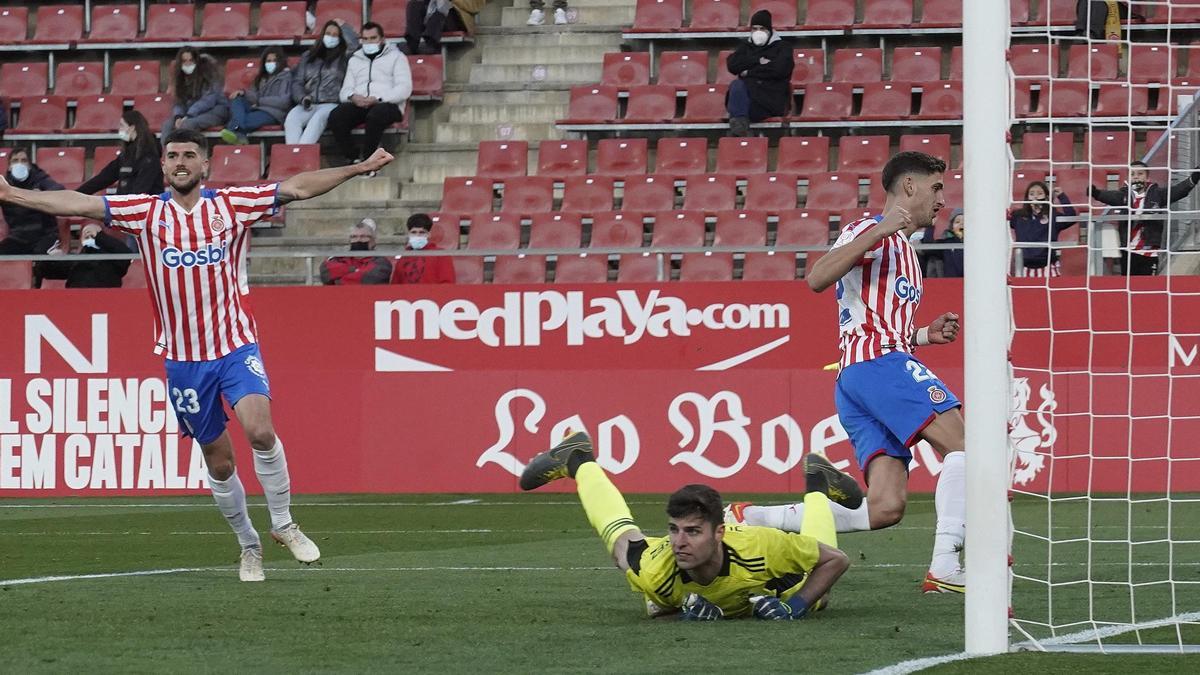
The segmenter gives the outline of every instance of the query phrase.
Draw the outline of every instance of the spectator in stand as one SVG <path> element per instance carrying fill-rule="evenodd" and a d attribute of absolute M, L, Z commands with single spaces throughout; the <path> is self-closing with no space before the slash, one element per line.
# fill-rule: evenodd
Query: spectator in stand
<path fill-rule="evenodd" d="M 292 71 L 288 68 L 286 55 L 280 46 L 269 46 L 263 50 L 260 60 L 260 70 L 248 89 L 234 92 L 230 103 L 231 117 L 227 127 L 221 131 L 221 138 L 228 143 L 245 144 L 249 133 L 269 124 L 282 124 L 292 106 Z"/>
<path fill-rule="evenodd" d="M 338 104 L 349 58 L 359 47 L 359 39 L 353 28 L 340 19 L 329 21 L 325 24 L 322 35 L 303 55 L 292 76 L 292 99 L 296 104 L 288 113 L 284 122 L 285 139 L 288 144 L 317 144 L 325 129 L 329 116 Z"/>
<path fill-rule="evenodd" d="M 1165 189 L 1149 180 L 1149 169 L 1143 161 L 1131 162 L 1128 185 L 1118 190 L 1104 190 L 1091 186 L 1090 193 L 1092 198 L 1106 205 L 1127 208 L 1130 215 L 1139 216 L 1147 211 L 1165 211 L 1172 204 L 1188 196 L 1200 180 L 1200 167 L 1192 171 L 1189 176 Z M 1160 254 L 1167 240 L 1163 220 L 1131 220 L 1124 271 L 1126 275 L 1155 275 L 1159 270 Z M 1105 242 L 1102 231 L 1102 245 L 1105 250 L 1105 256 L 1111 258 L 1109 251 L 1116 248 L 1114 241 Z M 1109 239 L 1116 239 L 1116 235 L 1109 235 Z"/>
<path fill-rule="evenodd" d="M 730 117 L 729 136 L 748 136 L 750 123 L 773 117 L 786 115 L 791 105 L 791 87 L 790 80 L 794 65 L 792 50 L 773 30 L 771 13 L 765 9 L 755 12 L 751 19 L 751 33 L 748 39 L 740 43 L 727 60 L 727 70 L 736 77 L 730 84 L 725 103 Z"/>
<path fill-rule="evenodd" d="M 179 49 L 171 67 L 172 78 L 171 89 L 175 102 L 172 114 L 167 117 L 162 130 L 162 139 L 176 128 L 195 130 L 202 132 L 208 128 L 222 126 L 230 118 L 229 102 L 223 90 L 223 76 L 215 59 L 191 46 L 184 46 Z"/>
<path fill-rule="evenodd" d="M 80 186 L 77 191 L 86 194 L 95 194 L 116 184 L 115 194 L 157 194 L 163 191 L 163 177 L 161 161 L 161 151 L 158 140 L 152 135 L 146 118 L 135 109 L 122 113 L 118 128 L 118 134 L 122 142 L 121 154 L 98 171 Z"/>
<path fill-rule="evenodd" d="M 362 47 L 351 56 L 340 94 L 341 103 L 329 115 L 329 126 L 347 161 L 357 163 L 380 147 L 383 132 L 390 126 L 402 119 L 404 106 L 412 91 L 412 79 L 407 57 L 396 47 L 386 42 L 383 29 L 378 23 L 370 22 L 362 25 Z M 361 149 L 350 136 L 354 127 L 365 122 L 366 129 Z"/>
<path fill-rule="evenodd" d="M 1130 14 L 1129 3 L 1125 0 L 1077 0 L 1075 34 L 1098 40 L 1109 40 L 1118 41 L 1122 39 L 1123 25 L 1131 18 L 1136 21 L 1145 21 L 1145 17 L 1137 13 Z M 1163 18 L 1166 22 L 1166 10 L 1158 10 L 1164 14 Z"/>
<path fill-rule="evenodd" d="M 392 265 L 387 257 L 362 255 L 375 249 L 377 227 L 374 219 L 366 218 L 351 228 L 349 239 L 349 249 L 359 255 L 331 257 L 321 263 L 320 270 L 321 282 L 326 285 L 368 285 L 389 283 L 392 272 Z"/>
<path fill-rule="evenodd" d="M 1077 224 L 1073 222 L 1059 223 L 1058 216 L 1076 216 L 1076 211 L 1070 204 L 1070 200 L 1058 186 L 1053 189 L 1053 196 L 1058 206 L 1053 205 L 1049 200 L 1051 192 L 1042 181 L 1033 181 L 1027 187 L 1022 206 L 1011 213 L 1009 221 L 1016 242 L 1039 243 L 1039 246 L 1021 248 L 1024 277 L 1056 277 L 1062 275 L 1058 261 L 1059 253 L 1048 245 L 1058 240 L 1059 234 Z"/>
<path fill-rule="evenodd" d="M 437 54 L 441 52 L 441 39 L 443 32 L 465 32 L 473 35 L 475 28 L 475 17 L 483 8 L 488 0 L 409 0 L 406 10 L 406 24 L 405 42 L 399 47 L 407 54 Z"/>
<path fill-rule="evenodd" d="M 118 238 L 108 233 L 98 223 L 89 223 L 82 228 L 80 236 L 81 246 L 77 254 L 67 254 L 64 248 L 56 246 L 49 254 L 64 256 L 64 260 L 38 263 L 37 273 L 42 279 L 66 279 L 66 288 L 119 288 L 132 260 L 102 260 L 90 261 L 83 257 L 95 254 L 126 254 L 131 253 L 130 249 Z"/>
<path fill-rule="evenodd" d="M 391 284 L 451 284 L 456 282 L 456 276 L 451 258 L 447 256 L 397 256 L 393 268 L 391 279 Z M 408 235 L 406 250 L 423 251 L 440 250 L 437 245 L 429 241 L 429 234 L 432 227 L 432 220 L 425 213 L 417 213 L 409 217 L 406 224 Z"/>
<path fill-rule="evenodd" d="M 531 13 L 526 25 L 535 26 L 539 26 L 545 24 L 545 16 L 544 12 L 545 4 L 545 0 L 530 0 Z M 554 0 L 553 5 L 555 9 L 554 14 L 554 24 L 559 25 L 565 25 L 569 23 L 567 13 L 568 4 L 567 0 Z"/>
<path fill-rule="evenodd" d="M 962 248 L 954 249 L 943 249 L 936 252 L 942 263 L 942 277 L 964 277 L 964 252 Z M 961 246 L 964 241 L 964 212 L 962 208 L 952 210 L 949 228 L 936 243 L 943 244 L 957 244 Z"/>
<path fill-rule="evenodd" d="M 6 202 L 2 207 L 2 213 L 8 228 L 8 236 L 0 241 L 0 255 L 22 255 L 45 254 L 54 244 L 59 237 L 57 220 L 54 216 Z M 7 180 L 13 186 L 25 189 L 46 191 L 63 190 L 63 186 L 55 181 L 44 171 L 31 161 L 31 156 L 27 148 L 17 147 L 10 152 Z"/>

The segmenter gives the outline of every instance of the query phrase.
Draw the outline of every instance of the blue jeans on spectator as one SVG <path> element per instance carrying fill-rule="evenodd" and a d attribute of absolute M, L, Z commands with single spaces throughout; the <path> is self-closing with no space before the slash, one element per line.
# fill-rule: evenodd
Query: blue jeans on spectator
<path fill-rule="evenodd" d="M 254 131 L 266 125 L 278 122 L 273 115 L 265 111 L 252 107 L 243 95 L 231 100 L 231 118 L 226 128 L 244 135 Z"/>
<path fill-rule="evenodd" d="M 731 118 L 736 117 L 749 118 L 751 102 L 749 95 L 748 89 L 744 80 L 740 78 L 736 78 L 730 83 L 727 94 L 727 109 Z"/>

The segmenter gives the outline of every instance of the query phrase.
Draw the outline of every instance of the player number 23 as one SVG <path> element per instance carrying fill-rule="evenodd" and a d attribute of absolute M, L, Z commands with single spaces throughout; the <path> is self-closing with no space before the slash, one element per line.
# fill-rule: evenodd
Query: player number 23
<path fill-rule="evenodd" d="M 196 390 L 190 388 L 181 390 L 177 387 L 172 389 L 172 394 L 175 399 L 175 407 L 178 412 L 183 413 L 195 414 L 200 411 L 200 407 Z"/>
<path fill-rule="evenodd" d="M 937 378 L 928 368 L 921 364 L 914 361 L 907 361 L 906 368 L 911 374 L 915 382 L 922 382 Z"/>

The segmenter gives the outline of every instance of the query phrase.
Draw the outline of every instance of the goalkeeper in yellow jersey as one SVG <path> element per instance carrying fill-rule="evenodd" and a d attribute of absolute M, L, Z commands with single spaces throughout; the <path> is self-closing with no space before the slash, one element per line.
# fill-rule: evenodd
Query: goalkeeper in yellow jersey
<path fill-rule="evenodd" d="M 799 619 L 824 607 L 827 592 L 848 567 L 848 557 L 836 547 L 836 531 L 827 495 L 813 490 L 805 495 L 806 513 L 801 534 L 789 533 L 772 528 L 725 524 L 721 499 L 716 490 L 704 485 L 687 485 L 671 495 L 667 503 L 668 537 L 645 537 L 633 520 L 624 499 L 595 460 L 588 434 L 576 431 L 553 448 L 534 457 L 520 477 L 521 488 L 529 491 L 559 478 L 574 478 L 584 511 L 634 591 L 644 594 L 648 614 L 656 616 L 678 612 L 684 620 L 709 620 L 748 616 L 771 620 Z"/>

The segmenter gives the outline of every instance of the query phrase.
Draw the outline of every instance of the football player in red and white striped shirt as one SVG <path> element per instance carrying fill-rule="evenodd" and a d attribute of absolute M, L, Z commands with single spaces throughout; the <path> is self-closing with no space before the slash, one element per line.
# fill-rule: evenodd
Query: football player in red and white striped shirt
<path fill-rule="evenodd" d="M 255 322 L 245 300 L 248 290 L 245 266 L 251 226 L 287 203 L 322 195 L 357 175 L 379 170 L 394 158 L 382 149 L 360 164 L 303 173 L 273 185 L 215 190 L 200 185 L 209 168 L 207 141 L 201 133 L 178 129 L 167 137 L 161 162 L 169 189 L 160 195 L 92 196 L 70 191 L 47 193 L 13 188 L 0 176 L 0 200 L 55 215 L 93 218 L 137 237 L 155 311 L 155 351 L 166 358 L 168 393 L 184 434 L 196 439 L 203 451 L 214 498 L 242 545 L 240 577 L 243 581 L 263 581 L 261 540 L 250 522 L 243 485 L 238 477 L 222 399 L 234 410 L 253 449 L 254 464 L 272 519 L 271 535 L 301 562 L 312 563 L 320 558 L 319 548 L 298 528 L 290 513 L 290 481 L 283 447 L 271 420 L 269 383 L 257 343 Z"/>

